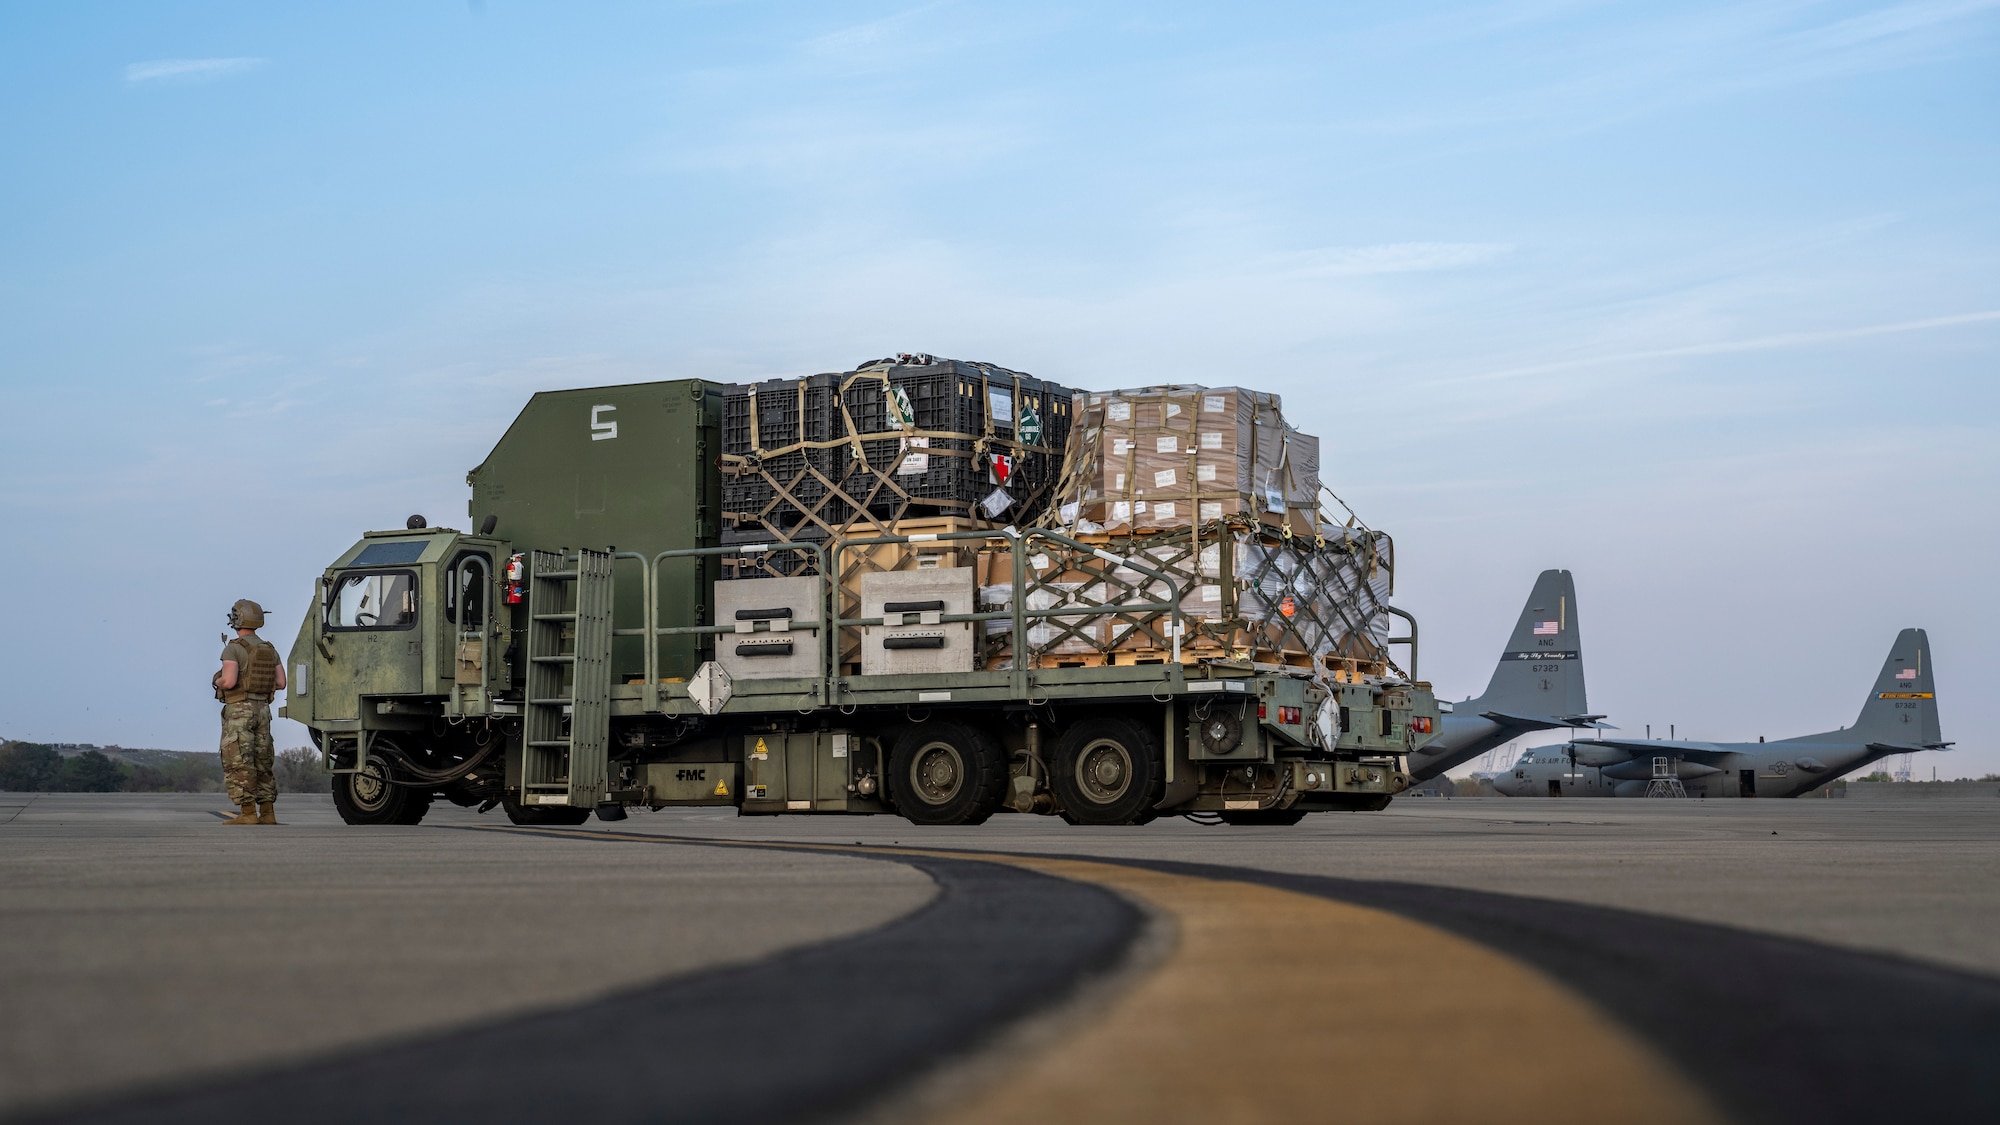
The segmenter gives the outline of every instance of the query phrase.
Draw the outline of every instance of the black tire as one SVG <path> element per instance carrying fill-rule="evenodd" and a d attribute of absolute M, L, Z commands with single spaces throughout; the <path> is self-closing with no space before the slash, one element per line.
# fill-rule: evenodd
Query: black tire
<path fill-rule="evenodd" d="M 1330 801 L 1341 811 L 1379 811 L 1388 808 L 1393 798 L 1390 794 L 1329 794 Z"/>
<path fill-rule="evenodd" d="M 1154 806 L 1162 797 L 1164 772 L 1156 734 L 1147 725 L 1122 717 L 1087 718 L 1070 726 L 1057 742 L 1051 767 L 1051 786 L 1068 822 L 1086 825 L 1138 825 L 1155 818 Z"/>
<path fill-rule="evenodd" d="M 343 821 L 349 825 L 414 825 L 420 823 L 430 807 L 433 795 L 430 790 L 391 783 L 396 774 L 388 758 L 379 754 L 370 754 L 366 763 L 359 772 L 333 774 L 330 783 L 334 804 Z M 377 744 L 386 743 L 387 739 L 377 739 Z"/>
<path fill-rule="evenodd" d="M 982 823 L 1003 805 L 1008 779 L 1006 758 L 999 745 L 989 734 L 959 722 L 935 719 L 909 727 L 898 739 L 890 756 L 890 794 L 897 812 L 914 823 L 924 825 L 968 825 Z"/>
<path fill-rule="evenodd" d="M 1291 826 L 1300 823 L 1305 817 L 1307 810 L 1297 808 L 1283 809 L 1227 811 L 1220 814 L 1224 823 L 1237 826 Z"/>
<path fill-rule="evenodd" d="M 584 824 L 589 818 L 591 809 L 559 805 L 522 806 L 514 791 L 507 791 L 502 798 L 502 807 L 511 823 L 522 826 L 574 826 Z"/>

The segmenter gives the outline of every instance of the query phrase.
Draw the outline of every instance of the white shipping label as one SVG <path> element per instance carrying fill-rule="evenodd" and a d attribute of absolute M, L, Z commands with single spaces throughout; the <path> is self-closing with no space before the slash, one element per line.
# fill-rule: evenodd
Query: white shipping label
<path fill-rule="evenodd" d="M 1154 472 L 1153 477 L 1155 486 L 1163 488 L 1177 484 L 1177 472 L 1173 469 L 1166 469 Z"/>
<path fill-rule="evenodd" d="M 1221 599 L 1221 586 L 1217 584 L 1204 584 L 1199 587 L 1199 597 L 1202 602 L 1211 603 L 1219 603 Z"/>
<path fill-rule="evenodd" d="M 1209 520 L 1221 518 L 1223 505 L 1218 501 L 1213 502 L 1205 501 L 1200 504 L 1200 519 Z"/>
<path fill-rule="evenodd" d="M 1013 393 L 1011 388 L 988 387 L 988 401 L 989 415 L 991 422 L 997 425 L 1001 424 L 1012 425 L 1014 418 L 1014 410 Z"/>
<path fill-rule="evenodd" d="M 1113 492 L 1123 492 L 1126 487 L 1126 474 L 1122 473 L 1114 474 Z"/>
<path fill-rule="evenodd" d="M 1178 453 L 1178 435 L 1164 435 L 1156 438 L 1156 453 Z"/>
<path fill-rule="evenodd" d="M 1132 409 L 1130 402 L 1112 400 L 1107 407 L 1107 420 L 1112 421 L 1130 421 Z"/>
<path fill-rule="evenodd" d="M 1066 524 L 1075 523 L 1080 509 L 1078 502 L 1072 501 L 1059 506 L 1059 516 L 1061 521 Z"/>
<path fill-rule="evenodd" d="M 1147 510 L 1147 501 L 1136 501 L 1133 508 L 1135 514 L 1144 515 Z"/>
<path fill-rule="evenodd" d="M 1217 467 L 1213 464 L 1198 464 L 1196 471 L 1197 482 L 1214 482 L 1217 478 Z"/>
<path fill-rule="evenodd" d="M 835 758 L 843 758 L 848 757 L 850 735 L 843 733 L 834 733 L 832 737 L 831 756 Z"/>
<path fill-rule="evenodd" d="M 1224 413 L 1226 409 L 1226 396 L 1203 396 L 1203 411 L 1207 413 Z"/>
<path fill-rule="evenodd" d="M 1223 449 L 1223 433 L 1219 431 L 1203 432 L 1200 436 L 1200 448 L 1218 450 Z"/>
<path fill-rule="evenodd" d="M 1181 407 L 1177 404 L 1169 402 L 1164 405 L 1164 417 L 1170 419 L 1179 415 L 1182 411 Z"/>
<path fill-rule="evenodd" d="M 1285 509 L 1283 493 L 1276 489 L 1267 489 L 1265 494 L 1266 510 L 1273 513 L 1282 513 Z"/>
<path fill-rule="evenodd" d="M 1132 510 L 1132 504 L 1127 501 L 1115 501 L 1111 507 L 1112 521 L 1117 522 L 1127 521 L 1131 518 Z"/>
<path fill-rule="evenodd" d="M 915 475 L 927 472 L 929 467 L 928 453 L 906 453 L 897 469 L 897 475 Z M 927 449 L 929 439 L 922 437 L 903 438 L 902 445 L 903 450 L 916 449 Z"/>
<path fill-rule="evenodd" d="M 1165 521 L 1175 519 L 1177 509 L 1174 502 L 1156 502 L 1153 507 L 1153 515 L 1156 520 Z"/>
<path fill-rule="evenodd" d="M 1123 456 L 1129 452 L 1133 444 L 1131 440 L 1126 438 L 1114 438 L 1112 452 L 1113 456 Z"/>

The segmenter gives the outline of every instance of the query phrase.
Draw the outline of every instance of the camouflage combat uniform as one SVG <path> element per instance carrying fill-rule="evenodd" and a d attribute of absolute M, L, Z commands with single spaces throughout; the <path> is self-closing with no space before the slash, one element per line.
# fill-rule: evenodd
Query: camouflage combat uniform
<path fill-rule="evenodd" d="M 280 660 L 274 646 L 253 634 L 230 640 L 220 656 L 223 661 L 235 661 L 238 668 L 238 686 L 217 692 L 224 701 L 220 753 L 228 794 L 239 805 L 274 803 L 277 793 L 274 772 L 274 749 L 270 725 L 270 707 Z"/>

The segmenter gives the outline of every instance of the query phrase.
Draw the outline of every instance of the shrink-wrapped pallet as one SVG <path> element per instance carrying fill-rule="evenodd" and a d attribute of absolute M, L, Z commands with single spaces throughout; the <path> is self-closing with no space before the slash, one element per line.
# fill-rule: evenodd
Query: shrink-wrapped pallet
<path fill-rule="evenodd" d="M 1287 537 L 1268 528 L 1221 524 L 1207 532 L 1192 527 L 1109 541 L 1105 547 L 1138 565 L 1118 565 L 1086 552 L 1054 547 L 1038 548 L 1029 561 L 1025 609 L 1079 609 L 1078 614 L 1031 620 L 1026 643 L 1034 665 L 1047 667 L 1159 661 L 1173 649 L 1168 613 L 1133 607 L 1168 601 L 1176 593 L 1186 627 L 1180 645 L 1182 660 L 1222 659 L 1305 665 L 1347 661 L 1374 665 L 1387 660 L 1387 604 L 1391 591 L 1394 552 L 1388 536 L 1373 530 L 1323 527 L 1316 534 Z M 1011 622 L 986 622 L 983 656 L 989 667 L 1010 667 L 1016 652 Z M 1012 584 L 992 582 L 997 568 L 989 566 L 981 591 L 982 608 L 1004 609 Z M 1142 566 L 1165 575 L 1166 581 L 1138 569 Z"/>
<path fill-rule="evenodd" d="M 1316 526 L 1319 485 L 1318 439 L 1286 424 L 1278 395 L 1241 388 L 1177 385 L 1095 393 L 1077 398 L 1061 484 L 1046 525 L 1082 531 L 1143 531 L 1182 527 L 1233 516 L 1304 529 Z"/>

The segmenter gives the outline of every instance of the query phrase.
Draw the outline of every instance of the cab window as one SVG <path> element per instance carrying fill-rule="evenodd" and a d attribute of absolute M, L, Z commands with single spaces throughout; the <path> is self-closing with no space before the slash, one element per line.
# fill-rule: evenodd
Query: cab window
<path fill-rule="evenodd" d="M 365 573 L 346 573 L 338 578 L 329 594 L 325 616 L 326 627 L 333 629 L 400 629 L 413 627 L 417 621 L 416 576 L 414 572 L 397 570 Z"/>

